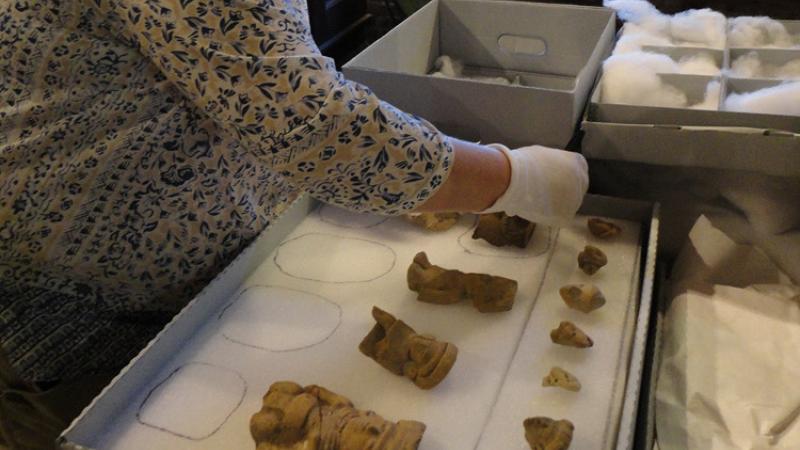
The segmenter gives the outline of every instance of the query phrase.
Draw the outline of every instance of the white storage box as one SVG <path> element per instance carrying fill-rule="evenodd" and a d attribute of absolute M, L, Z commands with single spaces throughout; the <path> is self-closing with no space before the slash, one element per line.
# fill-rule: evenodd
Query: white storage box
<path fill-rule="evenodd" d="M 465 139 L 486 142 L 501 142 L 510 146 L 538 144 L 565 147 L 573 135 L 601 62 L 612 44 L 615 21 L 614 11 L 604 8 L 505 1 L 433 0 L 342 67 L 348 78 L 368 86 L 381 98 L 404 110 L 427 119 L 444 132 Z M 436 58 L 445 54 L 465 63 L 465 73 L 487 76 L 519 77 L 521 86 L 502 85 L 467 79 L 440 78 L 431 76 Z"/>
<path fill-rule="evenodd" d="M 752 48 L 735 48 L 715 49 L 695 47 L 650 47 L 642 50 L 669 55 L 675 59 L 700 53 L 712 53 L 723 71 L 719 77 L 677 74 L 661 74 L 662 81 L 686 94 L 690 105 L 702 101 L 708 82 L 715 79 L 722 84 L 719 101 L 713 110 L 705 110 L 604 103 L 601 81 L 594 90 L 582 127 L 585 134 L 582 145 L 583 153 L 590 158 L 638 162 L 658 165 L 700 167 L 753 171 L 776 176 L 800 176 L 800 116 L 726 111 L 721 109 L 727 95 L 734 93 L 745 93 L 780 84 L 788 80 L 776 78 L 747 78 L 743 75 L 728 71 L 736 59 L 753 52 L 763 63 L 777 65 L 800 59 L 800 49 Z M 789 32 L 800 35 L 800 21 L 782 21 Z"/>

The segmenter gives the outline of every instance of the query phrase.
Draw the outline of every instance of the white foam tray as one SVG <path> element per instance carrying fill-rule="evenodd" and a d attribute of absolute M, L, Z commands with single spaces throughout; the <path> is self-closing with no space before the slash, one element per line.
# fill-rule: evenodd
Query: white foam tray
<path fill-rule="evenodd" d="M 571 419 L 576 428 L 572 449 L 626 448 L 629 436 L 617 437 L 633 425 L 621 424 L 623 402 L 638 394 L 638 371 L 628 363 L 638 351 L 631 341 L 648 327 L 635 331 L 643 313 L 638 307 L 642 298 L 649 309 L 649 290 L 642 297 L 643 259 L 655 261 L 655 234 L 650 216 L 635 220 L 615 220 L 625 231 L 614 240 L 600 242 L 587 232 L 584 216 L 558 231 L 539 226 L 528 249 L 498 249 L 470 238 L 474 217 L 466 216 L 449 232 L 429 233 L 400 219 L 360 216 L 302 200 L 202 293 L 106 389 L 61 437 L 62 447 L 108 449 L 208 449 L 253 447 L 248 428 L 249 417 L 260 409 L 261 398 L 273 381 L 285 380 L 322 385 L 350 398 L 358 408 L 374 410 L 389 420 L 414 419 L 428 425 L 419 449 L 526 449 L 521 421 L 532 414 Z M 458 345 L 458 360 L 447 378 L 433 390 L 423 392 L 403 377 L 395 376 L 358 351 L 358 344 L 374 324 L 369 311 L 376 304 L 421 331 Z M 416 251 L 425 250 L 432 263 L 448 268 L 501 275 L 518 280 L 519 289 L 513 311 L 483 315 L 468 304 L 444 306 L 420 303 L 406 286 L 405 273 Z M 557 293 L 560 285 L 592 280 L 607 296 L 607 306 L 587 316 L 566 308 Z M 551 344 L 548 333 L 561 320 L 572 320 L 591 335 L 596 345 L 584 351 Z M 578 270 L 575 257 L 587 242 L 599 245 L 609 257 L 609 265 L 591 278 Z M 541 379 L 556 364 L 577 375 L 585 387 L 578 393 L 541 387 Z M 612 203 L 618 211 L 625 203 Z"/>

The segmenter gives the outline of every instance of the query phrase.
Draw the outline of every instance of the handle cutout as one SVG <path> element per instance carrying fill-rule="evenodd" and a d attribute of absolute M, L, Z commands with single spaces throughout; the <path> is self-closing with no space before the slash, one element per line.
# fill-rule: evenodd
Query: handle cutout
<path fill-rule="evenodd" d="M 532 56 L 544 56 L 547 52 L 547 43 L 541 38 L 521 36 L 517 35 L 503 34 L 498 39 L 498 45 L 502 51 L 510 54 Z"/>

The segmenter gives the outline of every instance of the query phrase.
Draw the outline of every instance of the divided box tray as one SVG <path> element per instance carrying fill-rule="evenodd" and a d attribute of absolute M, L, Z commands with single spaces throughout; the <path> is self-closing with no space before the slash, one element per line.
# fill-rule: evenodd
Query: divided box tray
<path fill-rule="evenodd" d="M 588 107 L 582 127 L 585 132 L 582 152 L 590 158 L 619 160 L 664 165 L 673 165 L 756 171 L 779 176 L 800 176 L 800 116 L 727 111 L 722 108 L 728 94 L 743 94 L 778 85 L 788 81 L 800 81 L 800 77 L 794 78 L 761 77 L 753 78 L 732 69 L 737 59 L 753 53 L 765 65 L 780 66 L 795 60 L 800 61 L 800 48 L 751 48 L 729 47 L 721 49 L 684 46 L 643 46 L 643 50 L 666 55 L 677 61 L 683 57 L 702 54 L 710 55 L 722 71 L 716 76 L 685 74 L 660 74 L 661 81 L 676 88 L 685 94 L 690 105 L 700 103 L 703 99 L 709 82 L 720 82 L 720 95 L 714 109 L 694 109 L 606 103 L 602 101 L 602 70 Z M 781 21 L 790 33 L 800 36 L 800 21 Z"/>
<path fill-rule="evenodd" d="M 486 142 L 501 142 L 512 147 L 535 144 L 565 147 L 572 137 L 602 60 L 611 47 L 614 35 L 615 15 L 610 9 L 592 7 L 504 1 L 468 0 L 433 0 L 343 66 L 344 74 L 350 79 L 368 86 L 381 98 L 404 110 L 428 120 L 444 132 L 463 139 Z M 462 78 L 442 78 L 431 76 L 436 57 L 447 55 L 463 62 L 466 74 L 489 76 L 519 77 L 521 85 L 502 85 Z"/>
<path fill-rule="evenodd" d="M 657 204 L 597 196 L 588 196 L 575 222 L 558 230 L 539 225 L 527 249 L 497 248 L 470 238 L 476 217 L 467 214 L 448 232 L 428 232 L 400 218 L 353 214 L 303 197 L 292 206 L 206 288 L 125 368 L 59 438 L 62 449 L 207 449 L 255 447 L 249 433 L 249 417 L 261 408 L 261 398 L 273 382 L 283 380 L 322 385 L 351 399 L 359 409 L 372 410 L 390 420 L 415 419 L 428 425 L 419 449 L 527 449 L 522 423 L 526 417 L 541 415 L 572 420 L 576 428 L 571 449 L 628 449 L 632 447 L 651 308 L 659 216 Z M 458 359 L 443 383 L 425 392 L 404 377 L 394 375 L 358 351 L 358 344 L 374 324 L 369 311 L 376 304 L 418 330 L 459 346 Z M 439 305 L 420 303 L 406 285 L 406 270 L 416 252 L 425 250 L 433 264 L 470 272 L 484 272 L 516 279 L 520 286 L 512 311 L 482 315 L 469 304 Z M 607 305 L 587 315 L 565 307 L 557 291 L 564 284 L 593 282 L 605 293 Z M 550 342 L 549 333 L 562 320 L 571 320 L 593 337 L 595 345 L 587 350 L 558 346 Z M 608 256 L 609 264 L 590 277 L 577 268 L 577 254 L 587 243 L 599 246 Z M 579 377 L 583 387 L 579 393 L 541 386 L 541 379 L 557 364 Z M 586 217 L 606 217 L 623 227 L 622 234 L 603 241 L 588 233 Z"/>

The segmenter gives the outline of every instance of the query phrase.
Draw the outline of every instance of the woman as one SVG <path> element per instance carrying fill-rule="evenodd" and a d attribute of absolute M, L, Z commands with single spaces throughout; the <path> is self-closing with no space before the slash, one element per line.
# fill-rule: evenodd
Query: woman
<path fill-rule="evenodd" d="M 353 210 L 392 215 L 415 211 L 468 211 L 503 210 L 535 220 L 562 220 L 573 216 L 587 187 L 586 163 L 581 156 L 536 146 L 511 152 L 503 146 L 479 146 L 446 137 L 428 123 L 380 101 L 365 87 L 346 81 L 312 41 L 304 3 L 292 1 L 208 0 L 20 0 L 0 5 L 0 190 L 0 390 L 0 431 L 10 448 L 46 448 L 81 407 L 201 288 L 303 191 L 325 202 Z"/>

